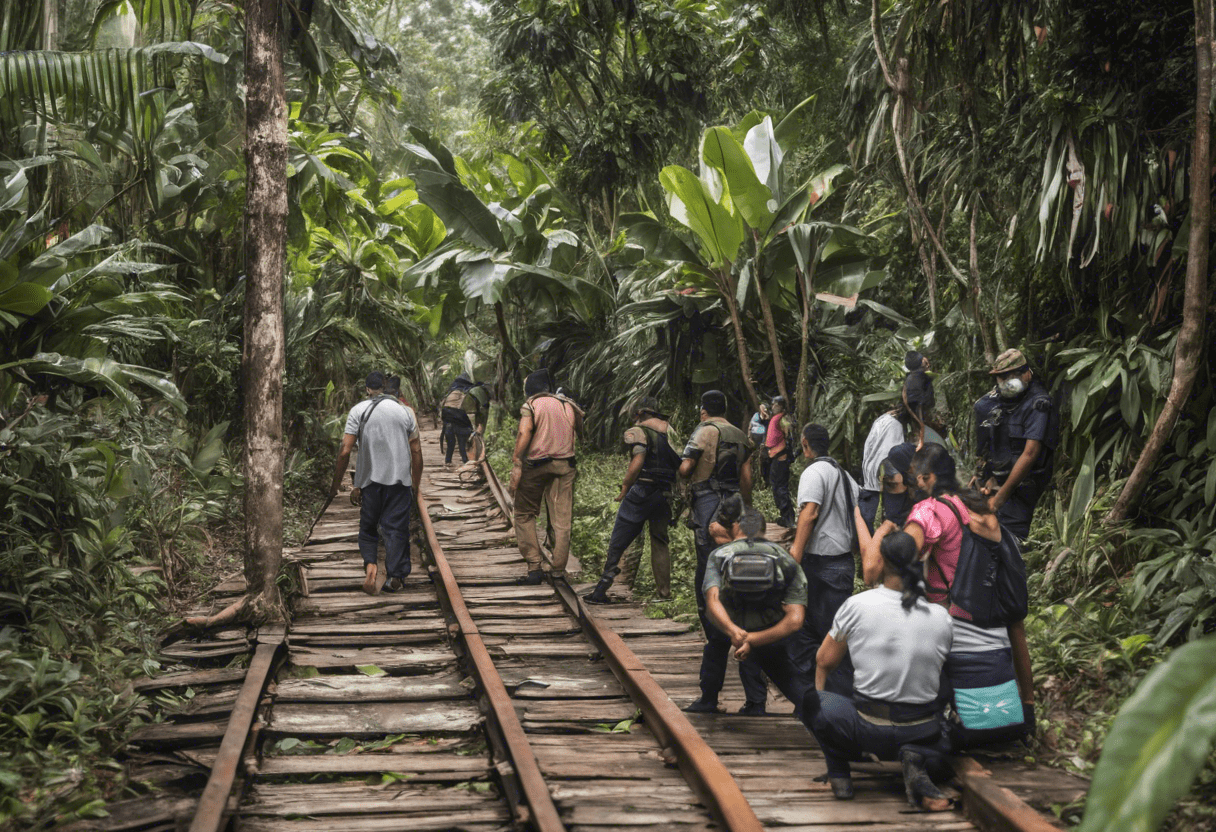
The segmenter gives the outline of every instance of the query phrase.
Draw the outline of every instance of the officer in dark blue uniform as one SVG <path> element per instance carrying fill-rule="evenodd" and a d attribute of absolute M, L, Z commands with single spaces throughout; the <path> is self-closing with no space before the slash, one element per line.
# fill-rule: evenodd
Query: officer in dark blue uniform
<path fill-rule="evenodd" d="M 979 463 L 977 474 L 982 490 L 990 496 L 990 501 L 1004 527 L 1020 540 L 1025 540 L 1028 535 L 1035 506 L 1051 480 L 1054 453 L 1059 441 L 1059 413 L 1051 395 L 1035 376 L 1023 354 L 1018 349 L 1010 349 L 998 356 L 990 373 L 996 378 L 997 386 L 974 405 L 977 429 L 976 450 Z"/>

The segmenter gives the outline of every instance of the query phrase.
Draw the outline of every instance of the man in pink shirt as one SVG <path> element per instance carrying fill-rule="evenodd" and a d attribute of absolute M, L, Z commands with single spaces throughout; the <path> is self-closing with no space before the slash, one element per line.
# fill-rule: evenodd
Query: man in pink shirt
<path fill-rule="evenodd" d="M 518 546 L 528 565 L 528 573 L 516 581 L 523 585 L 537 585 L 543 580 L 542 560 L 536 526 L 536 519 L 549 489 L 550 523 L 553 529 L 551 575 L 563 577 L 569 554 L 575 478 L 575 444 L 582 431 L 583 412 L 571 400 L 553 395 L 548 371 L 543 369 L 530 374 L 525 381 L 525 394 L 528 398 L 521 411 L 509 489 L 514 498 L 513 518 Z"/>

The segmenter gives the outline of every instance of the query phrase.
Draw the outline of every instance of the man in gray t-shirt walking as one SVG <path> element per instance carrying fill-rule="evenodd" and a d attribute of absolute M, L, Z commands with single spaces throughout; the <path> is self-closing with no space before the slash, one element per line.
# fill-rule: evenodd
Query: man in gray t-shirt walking
<path fill-rule="evenodd" d="M 382 372 L 374 371 L 366 379 L 367 399 L 356 404 L 349 413 L 335 467 L 331 497 L 337 493 L 348 466 L 350 455 L 357 442 L 359 446 L 354 484 L 360 491 L 360 520 L 358 542 L 366 573 L 363 589 L 369 594 L 375 594 L 377 575 L 377 551 L 382 528 L 385 543 L 387 579 L 383 587 L 384 592 L 400 592 L 411 569 L 409 553 L 409 509 L 418 491 L 423 465 L 417 421 L 412 410 L 384 392 L 385 380 Z"/>
<path fill-rule="evenodd" d="M 803 454 L 811 461 L 800 476 L 797 498 L 798 517 L 795 535 L 790 555 L 800 562 L 808 583 L 808 605 L 802 629 L 791 637 L 790 654 L 798 670 L 814 676 L 816 652 L 828 633 L 838 609 L 852 593 L 856 567 L 853 553 L 856 532 L 854 507 L 859 496 L 859 486 L 828 454 L 830 439 L 827 429 L 817 424 L 809 424 L 803 429 L 801 440 Z M 828 680 L 828 690 L 846 695 L 851 692 L 851 666 L 845 662 Z"/>

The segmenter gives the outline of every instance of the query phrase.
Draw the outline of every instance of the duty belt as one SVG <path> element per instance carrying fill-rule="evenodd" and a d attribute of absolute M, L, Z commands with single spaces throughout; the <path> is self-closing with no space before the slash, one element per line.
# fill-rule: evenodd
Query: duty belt
<path fill-rule="evenodd" d="M 932 704 L 914 705 L 892 704 L 855 696 L 854 703 L 861 717 L 871 724 L 890 726 L 913 726 L 931 723 L 937 719 L 937 710 Z"/>

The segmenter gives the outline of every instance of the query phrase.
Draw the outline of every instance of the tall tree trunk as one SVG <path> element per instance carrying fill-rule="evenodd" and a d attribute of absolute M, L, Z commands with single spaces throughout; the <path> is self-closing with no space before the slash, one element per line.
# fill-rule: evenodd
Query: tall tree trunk
<path fill-rule="evenodd" d="M 746 342 L 742 326 L 739 310 L 729 280 L 722 278 L 720 282 L 723 296 L 726 301 L 736 342 L 740 368 L 744 384 L 754 411 L 759 409 L 760 400 L 754 386 Z"/>
<path fill-rule="evenodd" d="M 58 0 L 43 0 L 42 17 L 42 36 L 41 49 L 48 51 L 54 51 L 58 50 L 59 30 Z"/>
<path fill-rule="evenodd" d="M 981 299 L 982 295 L 978 256 L 977 233 L 977 223 L 979 204 L 978 197 L 975 197 L 972 206 L 970 222 L 969 244 L 970 292 L 972 299 L 976 325 L 980 332 L 986 360 L 989 364 L 993 363 L 996 355 L 993 346 L 992 336 L 985 324 L 983 319 Z"/>
<path fill-rule="evenodd" d="M 766 330 L 775 373 L 776 381 L 779 392 L 788 402 L 789 398 L 786 382 L 784 365 L 781 355 L 779 342 L 773 318 L 771 304 L 768 298 L 761 277 L 761 273 L 757 264 L 754 278 L 756 287 L 760 300 L 762 315 Z"/>
<path fill-rule="evenodd" d="M 816 246 L 810 265 L 809 272 L 804 275 L 799 269 L 796 273 L 802 298 L 801 321 L 801 344 L 796 387 L 796 413 L 799 426 L 809 423 L 809 375 L 808 371 L 810 318 L 814 302 L 813 287 L 814 274 L 818 261 L 818 246 Z"/>
<path fill-rule="evenodd" d="M 497 397 L 504 407 L 508 406 L 507 394 L 508 390 L 508 375 L 513 376 L 518 383 L 521 375 L 519 366 L 520 356 L 510 338 L 503 305 L 501 301 L 497 301 L 494 306 L 500 344 L 500 353 L 498 363 L 498 385 Z"/>
<path fill-rule="evenodd" d="M 1195 130 L 1190 173 L 1191 205 L 1183 316 L 1176 344 L 1173 379 L 1163 408 L 1129 478 L 1105 519 L 1108 524 L 1123 521 L 1144 490 L 1162 450 L 1171 437 L 1182 409 L 1186 403 L 1197 376 L 1204 344 L 1206 307 L 1208 296 L 1208 259 L 1210 240 L 1211 184 L 1211 118 L 1209 113 L 1213 76 L 1213 0 L 1194 0 L 1197 78 Z"/>
<path fill-rule="evenodd" d="M 245 534 L 244 563 L 250 619 L 257 621 L 282 617 L 282 605 L 276 581 L 282 559 L 284 454 L 282 424 L 285 341 L 283 303 L 287 210 L 287 124 L 282 47 L 281 3 L 277 0 L 246 0 L 245 78 L 247 83 L 245 160 L 248 174 L 245 225 L 246 277 L 243 365 L 245 400 Z"/>

